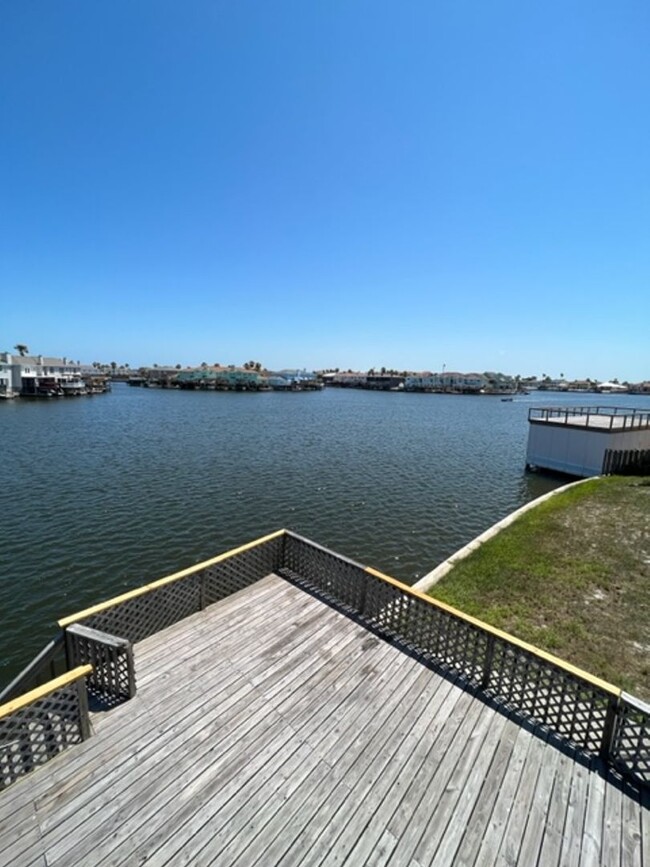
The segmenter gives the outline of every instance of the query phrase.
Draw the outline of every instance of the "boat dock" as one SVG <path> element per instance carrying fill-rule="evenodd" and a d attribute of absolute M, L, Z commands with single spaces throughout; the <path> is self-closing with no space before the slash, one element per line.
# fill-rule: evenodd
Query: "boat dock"
<path fill-rule="evenodd" d="M 385 576 L 284 531 L 61 621 L 75 682 L 87 685 L 92 710 L 79 742 L 22 776 L 19 763 L 26 759 L 4 744 L 3 773 L 13 767 L 17 778 L 0 795 L 0 865 L 270 865 L 325 865 L 536 864 L 650 864 L 649 715 L 623 693 L 540 652 L 430 600 Z M 46 708 L 50 725 L 62 706 L 44 684 L 38 699 L 11 712 L 27 712 L 36 755 L 40 742 L 36 703 Z M 80 716 L 84 716 L 84 690 L 78 690 Z"/>
<path fill-rule="evenodd" d="M 589 477 L 604 474 L 635 471 L 646 472 L 650 464 L 650 411 L 631 408 L 589 406 L 585 407 L 558 407 L 530 408 L 529 413 L 529 433 L 526 460 L 526 468 L 556 471 L 579 477 Z"/>

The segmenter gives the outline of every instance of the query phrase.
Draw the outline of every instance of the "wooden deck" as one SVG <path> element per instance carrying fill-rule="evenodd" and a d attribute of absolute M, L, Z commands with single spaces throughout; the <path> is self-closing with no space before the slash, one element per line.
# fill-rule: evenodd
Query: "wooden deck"
<path fill-rule="evenodd" d="M 0 865 L 204 865 L 381 865 L 423 867 L 430 864 L 613 865 L 650 865 L 650 811 L 639 797 L 547 741 L 281 578 L 272 576 L 136 645 L 137 697 L 108 712 L 93 715 L 94 737 L 25 777 L 0 795 Z"/>

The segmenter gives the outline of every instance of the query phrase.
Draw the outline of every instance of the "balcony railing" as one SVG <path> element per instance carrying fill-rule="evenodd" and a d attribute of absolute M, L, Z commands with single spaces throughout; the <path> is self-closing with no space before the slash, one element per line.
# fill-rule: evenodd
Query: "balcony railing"
<path fill-rule="evenodd" d="M 632 408 L 604 406 L 580 406 L 576 407 L 542 407 L 529 409 L 528 420 L 534 423 L 546 423 L 604 430 L 613 430 L 617 431 L 646 429 L 650 428 L 650 412 Z"/>

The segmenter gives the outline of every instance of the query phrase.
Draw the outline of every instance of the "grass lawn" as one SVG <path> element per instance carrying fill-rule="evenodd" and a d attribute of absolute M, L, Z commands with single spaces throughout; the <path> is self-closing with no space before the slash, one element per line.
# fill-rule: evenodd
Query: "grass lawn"
<path fill-rule="evenodd" d="M 650 700 L 650 478 L 609 477 L 590 481 L 554 497 L 528 512 L 458 564 L 430 591 L 430 595 L 550 652 L 642 698 Z"/>

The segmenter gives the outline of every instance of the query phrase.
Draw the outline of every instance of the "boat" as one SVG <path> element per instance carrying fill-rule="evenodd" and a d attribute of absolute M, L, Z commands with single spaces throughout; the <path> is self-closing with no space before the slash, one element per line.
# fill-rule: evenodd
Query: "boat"
<path fill-rule="evenodd" d="M 72 379 L 70 380 L 63 380 L 61 383 L 62 392 L 64 396 L 80 396 L 86 394 L 86 384 L 80 379 Z"/>

